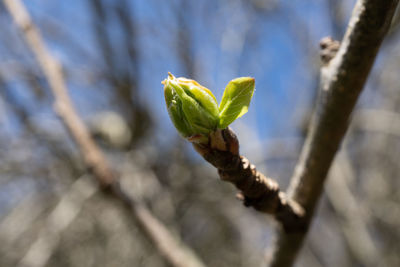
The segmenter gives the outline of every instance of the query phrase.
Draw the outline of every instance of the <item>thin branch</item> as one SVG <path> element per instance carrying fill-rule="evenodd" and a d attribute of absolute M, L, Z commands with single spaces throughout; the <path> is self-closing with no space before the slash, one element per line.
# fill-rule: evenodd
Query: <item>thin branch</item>
<path fill-rule="evenodd" d="M 103 185 L 109 185 L 113 180 L 113 175 L 107 161 L 96 144 L 94 142 L 79 116 L 76 112 L 67 92 L 61 66 L 57 61 L 48 51 L 40 35 L 39 31 L 32 21 L 26 9 L 20 0 L 15 1 L 5 0 L 3 2 L 8 9 L 11 15 L 23 34 L 29 47 L 33 52 L 49 84 L 55 99 L 54 107 L 67 129 L 78 145 L 86 164 L 93 172 Z"/>
<path fill-rule="evenodd" d="M 199 267 L 204 266 L 194 253 L 173 235 L 168 230 L 145 206 L 126 192 L 111 169 L 104 155 L 93 140 L 90 135 L 85 125 L 75 110 L 72 102 L 69 97 L 62 72 L 61 66 L 51 55 L 41 37 L 39 31 L 32 21 L 23 3 L 19 0 L 2 0 L 25 38 L 28 45 L 33 52 L 49 84 L 55 99 L 55 103 L 54 107 L 66 128 L 69 132 L 78 146 L 86 164 L 93 172 L 99 183 L 105 188 L 110 189 L 110 193 L 121 201 L 131 210 L 134 217 L 161 254 L 172 266 L 179 267 L 184 267 L 188 266 Z"/>
<path fill-rule="evenodd" d="M 295 202 L 288 199 L 285 193 L 280 190 L 278 183 L 274 180 L 265 176 L 261 173 L 257 171 L 254 165 L 250 163 L 248 159 L 239 155 L 239 143 L 237 137 L 229 127 L 223 130 L 218 130 L 210 134 L 208 145 L 192 143 L 197 152 L 203 156 L 203 158 L 217 168 L 221 180 L 229 182 L 235 185 L 241 191 L 238 196 L 243 201 L 245 206 L 250 206 L 261 212 L 273 215 L 281 222 L 285 230 L 289 232 L 294 231 L 298 231 L 297 227 L 302 226 L 296 222 L 305 215 L 302 207 Z"/>
<path fill-rule="evenodd" d="M 368 76 L 381 43 L 389 28 L 398 0 L 381 1 L 377 0 L 359 0 L 354 9 L 345 35 L 337 55 L 331 60 L 329 64 L 321 69 L 321 78 L 320 93 L 316 110 L 312 119 L 304 146 L 289 187 L 288 194 L 291 198 L 305 208 L 306 215 L 303 221 L 298 223 L 303 224 L 305 230 L 294 233 L 288 233 L 282 230 L 278 234 L 277 240 L 269 254 L 269 266 L 288 266 L 292 265 L 305 237 L 317 203 L 322 191 L 326 176 L 348 126 L 351 113 Z"/>

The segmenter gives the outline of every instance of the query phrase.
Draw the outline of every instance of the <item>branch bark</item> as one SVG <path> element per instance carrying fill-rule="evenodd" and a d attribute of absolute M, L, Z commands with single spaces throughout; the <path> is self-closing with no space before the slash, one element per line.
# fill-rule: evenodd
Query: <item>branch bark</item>
<path fill-rule="evenodd" d="M 354 9 L 345 35 L 336 56 L 325 66 L 321 70 L 321 81 L 318 101 L 300 157 L 295 169 L 288 191 L 288 196 L 305 208 L 306 216 L 299 223 L 304 224 L 303 231 L 289 233 L 282 230 L 278 233 L 277 239 L 268 256 L 269 266 L 288 266 L 292 265 L 305 237 L 316 206 L 323 189 L 324 182 L 335 155 L 347 130 L 351 113 L 366 81 L 381 43 L 389 29 L 398 0 L 381 1 L 377 0 L 358 0 Z"/>
<path fill-rule="evenodd" d="M 294 201 L 290 200 L 285 193 L 280 190 L 278 183 L 274 180 L 265 176 L 261 173 L 257 171 L 254 165 L 250 163 L 248 159 L 239 155 L 239 142 L 234 132 L 229 127 L 223 130 L 218 130 L 210 134 L 208 144 L 201 144 L 193 143 L 195 150 L 207 161 L 217 168 L 221 180 L 234 184 L 240 191 L 238 198 L 242 200 L 245 206 L 250 206 L 263 213 L 272 214 L 281 224 L 287 232 L 300 231 L 296 227 L 303 226 L 297 223 L 304 215 L 304 211 L 302 207 Z"/>
<path fill-rule="evenodd" d="M 62 122 L 76 143 L 87 166 L 93 173 L 100 185 L 118 199 L 124 203 L 145 233 L 168 263 L 176 267 L 184 267 L 188 266 L 197 267 L 205 266 L 191 250 L 176 237 L 138 200 L 128 194 L 126 189 L 121 185 L 116 175 L 112 170 L 106 158 L 94 141 L 86 127 L 76 111 L 70 98 L 68 92 L 64 79 L 61 66 L 49 52 L 40 34 L 38 29 L 31 19 L 23 3 L 19 0 L 3 0 L 3 1 L 14 21 L 21 31 L 26 40 L 28 46 L 34 54 L 49 84 L 55 99 L 54 108 L 58 114 Z"/>

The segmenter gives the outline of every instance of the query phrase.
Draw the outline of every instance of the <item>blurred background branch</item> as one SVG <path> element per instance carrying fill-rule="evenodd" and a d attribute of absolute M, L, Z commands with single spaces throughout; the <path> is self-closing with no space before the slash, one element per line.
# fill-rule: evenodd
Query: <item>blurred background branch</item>
<path fill-rule="evenodd" d="M 61 67 L 48 51 L 42 39 L 38 30 L 31 20 L 22 2 L 3 0 L 15 22 L 22 32 L 26 40 L 36 57 L 49 83 L 55 99 L 55 108 L 66 128 L 70 133 L 77 144 L 88 167 L 93 172 L 101 186 L 110 188 L 116 197 L 120 198 L 132 211 L 135 218 L 147 234 L 161 254 L 173 266 L 188 266 L 199 267 L 203 265 L 194 253 L 182 243 L 175 238 L 162 223 L 151 214 L 144 205 L 139 202 L 133 196 L 128 194 L 118 181 L 101 151 L 92 139 L 86 127 L 76 112 L 68 95 L 67 89 L 64 81 Z M 61 203 L 50 216 L 47 223 L 51 226 L 45 226 L 44 233 L 39 233 L 39 237 L 29 250 L 21 262 L 21 266 L 44 266 L 51 254 L 52 248 L 56 246 L 59 238 L 58 232 L 62 231 L 74 218 L 79 211 L 79 207 L 83 203 L 75 203 L 78 207 L 66 212 L 64 207 L 69 204 Z M 95 191 L 86 195 L 83 200 L 91 196 Z M 69 218 L 62 214 L 69 214 Z"/>
<path fill-rule="evenodd" d="M 18 266 L 30 266 L 34 267 L 46 266 L 47 262 L 51 256 L 53 252 L 58 246 L 61 234 L 78 215 L 85 201 L 91 197 L 97 191 L 97 187 L 90 183 L 92 183 L 89 176 L 84 176 L 76 180 L 69 191 L 62 195 L 60 201 L 54 209 L 49 215 L 40 231 L 36 240 L 31 246 L 21 260 Z"/>

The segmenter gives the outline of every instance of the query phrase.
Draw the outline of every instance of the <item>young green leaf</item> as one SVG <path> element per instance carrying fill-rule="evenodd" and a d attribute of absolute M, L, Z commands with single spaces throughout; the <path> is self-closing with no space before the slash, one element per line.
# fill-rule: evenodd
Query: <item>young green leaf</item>
<path fill-rule="evenodd" d="M 247 113 L 249 104 L 254 92 L 255 84 L 254 78 L 248 77 L 241 77 L 233 80 L 229 82 L 225 89 L 219 108 L 219 123 L 218 128 L 223 129 L 225 128 L 235 120 L 243 115 Z"/>

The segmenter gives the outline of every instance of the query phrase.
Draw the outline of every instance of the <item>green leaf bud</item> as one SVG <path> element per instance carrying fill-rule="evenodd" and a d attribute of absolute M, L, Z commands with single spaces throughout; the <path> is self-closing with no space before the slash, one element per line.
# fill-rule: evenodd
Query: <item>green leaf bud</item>
<path fill-rule="evenodd" d="M 164 91 L 165 99 L 170 117 L 178 131 L 182 136 L 187 137 L 198 135 L 207 135 L 211 132 L 217 129 L 219 112 L 217 102 L 215 97 L 210 90 L 202 86 L 195 81 L 184 78 L 175 78 L 170 72 L 168 78 L 162 82 L 164 85 Z"/>
<path fill-rule="evenodd" d="M 183 137 L 188 137 L 192 135 L 193 135 L 193 131 L 183 113 L 182 109 L 182 105 L 181 101 L 174 91 L 173 91 L 171 87 L 165 87 L 164 91 L 165 99 L 167 105 L 167 109 L 170 117 L 175 127 L 178 131 Z"/>

